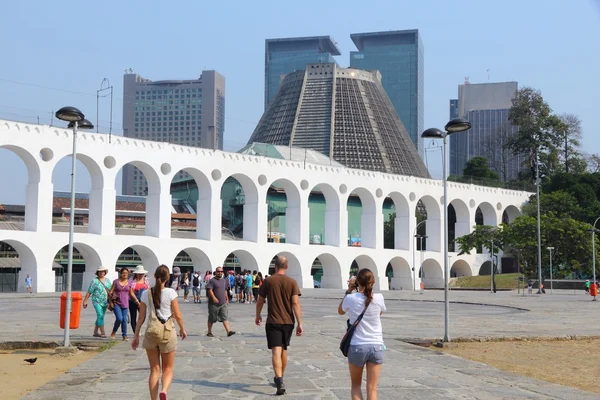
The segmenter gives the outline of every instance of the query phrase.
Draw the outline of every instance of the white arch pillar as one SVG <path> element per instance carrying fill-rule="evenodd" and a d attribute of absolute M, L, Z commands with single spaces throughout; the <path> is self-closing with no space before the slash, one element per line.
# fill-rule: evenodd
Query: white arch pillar
<path fill-rule="evenodd" d="M 25 209 L 25 219 L 24 228 L 26 231 L 45 232 L 51 232 L 52 228 L 53 185 L 51 178 L 51 168 L 49 174 L 41 174 L 40 181 L 28 184 L 26 188 Z"/>
<path fill-rule="evenodd" d="M 337 247 L 347 246 L 347 205 L 343 206 L 339 205 L 337 209 L 326 209 L 325 214 L 325 244 Z"/>
<path fill-rule="evenodd" d="M 310 221 L 308 203 L 303 199 L 300 206 L 286 208 L 286 243 L 302 245 L 308 245 L 309 241 L 309 225 Z"/>
<path fill-rule="evenodd" d="M 172 203 L 170 191 L 170 183 L 165 179 L 161 179 L 157 185 L 149 185 L 148 190 L 156 190 L 156 192 L 149 192 L 146 199 L 146 235 L 162 238 L 171 238 L 171 225 Z"/>
<path fill-rule="evenodd" d="M 246 195 L 246 202 L 243 207 L 243 239 L 248 241 L 257 242 L 266 240 L 267 234 L 267 230 L 265 221 L 267 221 L 268 209 L 268 204 L 261 202 L 247 203 L 248 199 Z M 260 199 L 261 195 L 258 196 Z"/>
<path fill-rule="evenodd" d="M 97 189 L 92 189 L 89 194 L 89 233 L 104 235 L 113 235 L 115 232 L 116 192 L 115 188 L 104 187 Z"/>
<path fill-rule="evenodd" d="M 374 210 L 365 210 L 363 207 L 361 218 L 361 243 L 362 247 L 383 249 L 383 214 Z"/>
<path fill-rule="evenodd" d="M 221 241 L 222 207 L 222 202 L 220 196 L 220 187 L 215 186 L 208 192 L 199 187 L 199 197 L 196 208 L 197 219 L 196 224 L 196 238 L 206 240 L 216 241 Z"/>

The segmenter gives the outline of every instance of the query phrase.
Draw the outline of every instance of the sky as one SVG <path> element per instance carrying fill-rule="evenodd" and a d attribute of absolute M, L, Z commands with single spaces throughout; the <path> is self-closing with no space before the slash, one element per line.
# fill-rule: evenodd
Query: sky
<path fill-rule="evenodd" d="M 473 0 L 364 1 L 346 0 L 288 2 L 259 0 L 248 2 L 225 0 L 213 2 L 195 0 L 153 1 L 94 1 L 63 0 L 59 2 L 22 0 L 3 4 L 3 21 L 0 27 L 2 42 L 0 64 L 0 119 L 62 124 L 50 115 L 65 104 L 78 107 L 96 125 L 96 93 L 105 77 L 114 86 L 113 133 L 121 135 L 123 69 L 128 68 L 150 80 L 198 78 L 204 69 L 215 69 L 226 77 L 225 151 L 235 151 L 245 145 L 263 112 L 264 84 L 264 41 L 268 38 L 321 35 L 331 35 L 337 42 L 343 54 L 336 59 L 341 66 L 349 66 L 349 53 L 354 49 L 350 33 L 410 29 L 419 29 L 425 50 L 425 127 L 443 127 L 448 119 L 448 99 L 457 97 L 458 86 L 468 78 L 471 83 L 518 81 L 519 87 L 530 86 L 539 90 L 555 113 L 574 113 L 582 119 L 583 151 L 600 154 L 600 139 L 596 133 L 600 120 L 600 0 L 507 0 L 500 2 Z M 0 149 L 1 188 L 0 204 L 23 204 L 26 180 L 26 166 L 17 156 L 5 149 Z M 442 178 L 440 142 L 427 140 L 426 162 L 433 177 Z M 54 189 L 69 191 L 70 161 L 64 158 L 53 172 Z M 109 99 L 101 98 L 98 129 L 107 133 L 109 122 Z M 78 163 L 77 191 L 89 192 L 90 178 L 83 164 Z"/>

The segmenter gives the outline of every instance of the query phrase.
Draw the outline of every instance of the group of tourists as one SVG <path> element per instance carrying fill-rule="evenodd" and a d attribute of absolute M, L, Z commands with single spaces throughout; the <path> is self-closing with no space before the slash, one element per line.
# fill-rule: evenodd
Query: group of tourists
<path fill-rule="evenodd" d="M 151 399 L 166 400 L 168 391 L 173 379 L 177 338 L 186 339 L 187 335 L 178 302 L 179 291 L 183 289 L 185 303 L 191 286 L 194 303 L 201 303 L 201 287 L 205 288 L 208 301 L 208 336 L 213 337 L 212 326 L 218 322 L 222 322 L 228 337 L 235 335 L 229 326 L 227 305 L 235 299 L 239 303 L 256 304 L 255 324 L 261 327 L 263 323 L 262 312 L 265 302 L 268 306 L 265 327 L 267 346 L 271 351 L 276 396 L 286 394 L 284 378 L 288 357 L 287 352 L 293 335 L 302 336 L 304 332 L 302 313 L 299 298 L 301 294 L 296 280 L 287 276 L 288 262 L 285 256 L 277 256 L 275 262 L 275 274 L 263 277 L 259 271 L 244 271 L 240 273 L 226 272 L 219 266 L 214 272 L 208 271 L 202 276 L 198 271 L 182 274 L 178 267 L 173 267 L 172 273 L 166 265 L 159 265 L 154 274 L 154 286 L 150 287 L 146 270 L 140 264 L 132 273 L 132 279 L 128 268 L 122 268 L 117 279 L 113 283 L 106 276 L 108 268 L 99 267 L 83 301 L 85 309 L 90 297 L 97 316 L 93 336 L 106 338 L 104 317 L 108 309 L 115 314 L 115 322 L 110 336 L 114 339 L 120 327 L 123 340 L 128 340 L 127 327 L 129 318 L 134 334 L 131 346 L 135 351 L 140 345 L 141 328 L 146 325 L 141 346 L 146 351 L 150 368 L 148 382 Z M 383 295 L 374 292 L 375 277 L 369 269 L 363 269 L 348 281 L 348 287 L 337 309 L 340 315 L 348 314 L 348 331 L 339 348 L 346 342 L 347 348 L 343 353 L 347 356 L 351 383 L 351 398 L 355 400 L 362 399 L 362 379 L 365 366 L 367 373 L 367 399 L 377 399 L 377 387 L 385 350 L 380 316 L 386 310 Z M 179 336 L 175 328 L 175 321 L 179 328 Z"/>

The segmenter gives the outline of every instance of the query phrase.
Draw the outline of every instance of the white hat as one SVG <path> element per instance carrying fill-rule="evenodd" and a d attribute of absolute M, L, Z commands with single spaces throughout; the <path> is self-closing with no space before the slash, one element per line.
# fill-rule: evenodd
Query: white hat
<path fill-rule="evenodd" d="M 173 271 L 172 274 L 176 276 L 177 276 L 181 275 L 181 271 L 179 267 L 173 267 Z"/>
<path fill-rule="evenodd" d="M 96 271 L 96 273 L 100 272 L 101 271 L 107 272 L 109 271 L 108 268 L 107 268 L 103 266 L 99 266 Z"/>
<path fill-rule="evenodd" d="M 133 270 L 133 274 L 146 274 L 149 272 L 144 269 L 143 265 L 137 265 L 134 271 Z"/>

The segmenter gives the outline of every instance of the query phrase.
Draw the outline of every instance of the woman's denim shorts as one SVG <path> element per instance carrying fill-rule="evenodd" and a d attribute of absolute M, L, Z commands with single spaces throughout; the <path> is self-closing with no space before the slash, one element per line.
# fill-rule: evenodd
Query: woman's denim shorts
<path fill-rule="evenodd" d="M 365 363 L 369 362 L 376 364 L 381 364 L 383 363 L 385 347 L 384 345 L 379 344 L 377 345 L 351 345 L 349 349 L 348 356 L 348 362 L 358 367 L 364 367 Z"/>

